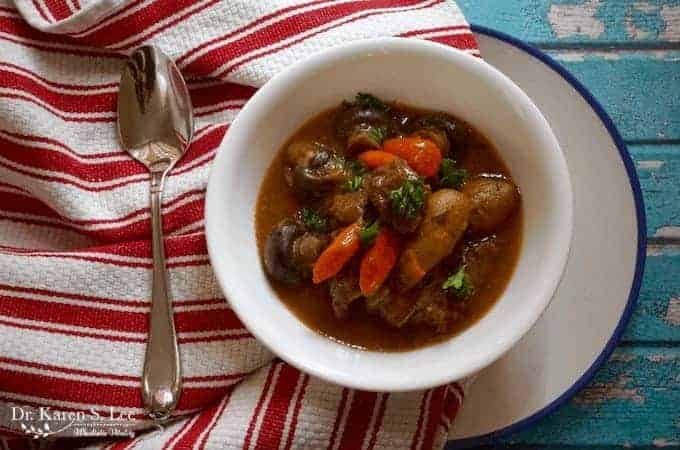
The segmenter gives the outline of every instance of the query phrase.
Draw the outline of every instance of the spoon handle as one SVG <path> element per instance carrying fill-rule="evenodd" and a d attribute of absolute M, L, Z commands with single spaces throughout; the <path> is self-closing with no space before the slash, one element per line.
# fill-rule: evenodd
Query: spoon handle
<path fill-rule="evenodd" d="M 152 175 L 151 192 L 152 241 L 153 261 L 152 303 L 151 307 L 149 338 L 147 343 L 142 384 L 142 395 L 144 404 L 151 417 L 157 420 L 166 420 L 177 404 L 181 389 L 181 376 L 178 344 L 175 329 L 172 308 L 167 292 L 166 271 L 161 212 L 161 204 L 163 183 L 165 173 L 153 171 Z"/>

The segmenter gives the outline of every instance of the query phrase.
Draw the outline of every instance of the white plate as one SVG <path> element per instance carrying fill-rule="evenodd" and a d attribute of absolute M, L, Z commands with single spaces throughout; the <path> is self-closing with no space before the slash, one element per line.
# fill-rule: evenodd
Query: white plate
<path fill-rule="evenodd" d="M 608 359 L 628 322 L 638 295 L 644 263 L 646 227 L 640 187 L 629 155 L 616 129 L 602 108 L 585 88 L 547 55 L 508 36 L 482 27 L 473 27 L 484 59 L 507 75 L 526 92 L 546 117 L 559 141 L 568 163 L 574 194 L 574 233 L 570 257 L 564 276 L 551 304 L 537 324 L 508 354 L 481 373 L 467 395 L 466 402 L 455 422 L 447 448 L 456 448 L 484 442 L 525 428 L 562 405 L 591 379 L 598 368 Z"/>

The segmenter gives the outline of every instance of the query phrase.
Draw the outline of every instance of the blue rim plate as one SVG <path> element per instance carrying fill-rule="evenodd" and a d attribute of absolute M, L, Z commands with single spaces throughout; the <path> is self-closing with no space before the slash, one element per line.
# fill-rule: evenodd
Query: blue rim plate
<path fill-rule="evenodd" d="M 584 86 L 563 67 L 548 55 L 522 41 L 503 33 L 482 26 L 472 25 L 472 31 L 476 34 L 496 39 L 512 46 L 528 54 L 542 63 L 560 76 L 585 100 L 604 126 L 616 147 L 627 174 L 634 199 L 637 224 L 637 250 L 634 274 L 625 307 L 614 330 L 599 355 L 585 372 L 567 389 L 555 399 L 532 414 L 504 427 L 477 436 L 447 441 L 446 449 L 450 450 L 491 443 L 502 437 L 521 431 L 535 424 L 541 419 L 551 414 L 563 405 L 592 379 L 599 368 L 608 360 L 619 341 L 630 319 L 637 302 L 643 274 L 646 250 L 646 226 L 644 206 L 639 182 L 633 162 L 621 137 L 611 119 L 602 106 Z"/>

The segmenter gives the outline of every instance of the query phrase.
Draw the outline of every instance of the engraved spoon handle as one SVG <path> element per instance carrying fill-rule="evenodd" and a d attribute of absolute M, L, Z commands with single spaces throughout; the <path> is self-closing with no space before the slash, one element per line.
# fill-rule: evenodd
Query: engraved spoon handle
<path fill-rule="evenodd" d="M 142 382 L 142 394 L 144 405 L 152 418 L 159 420 L 167 419 L 177 403 L 181 388 L 181 380 L 179 352 L 174 323 L 172 308 L 167 292 L 166 271 L 161 211 L 162 191 L 165 172 L 157 172 L 153 171 L 150 193 L 151 201 L 153 267 L 152 300 L 150 319 L 149 339 L 147 344 Z"/>

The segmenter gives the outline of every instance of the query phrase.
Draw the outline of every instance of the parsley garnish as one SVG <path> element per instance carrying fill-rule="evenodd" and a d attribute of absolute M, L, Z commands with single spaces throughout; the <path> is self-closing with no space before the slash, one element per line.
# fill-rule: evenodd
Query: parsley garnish
<path fill-rule="evenodd" d="M 471 282 L 465 272 L 465 266 L 461 266 L 456 273 L 449 276 L 442 285 L 442 289 L 446 291 L 451 292 L 460 298 L 466 298 L 472 295 L 474 288 Z"/>
<path fill-rule="evenodd" d="M 358 175 L 363 175 L 366 171 L 366 169 L 364 165 L 358 160 L 346 160 L 344 164 L 345 169 L 353 174 Z"/>
<path fill-rule="evenodd" d="M 307 227 L 313 231 L 318 232 L 325 232 L 327 225 L 327 219 L 314 210 L 310 208 L 305 208 L 300 209 L 299 215 L 300 219 Z"/>
<path fill-rule="evenodd" d="M 371 94 L 367 93 L 359 93 L 355 96 L 354 103 L 355 105 L 364 106 L 383 111 L 389 111 L 390 107 L 385 103 L 381 100 Z"/>
<path fill-rule="evenodd" d="M 352 192 L 357 191 L 361 186 L 363 182 L 363 176 L 367 170 L 360 161 L 356 160 L 345 160 L 344 165 L 346 172 L 348 173 L 348 177 L 343 186 L 344 190 Z"/>
<path fill-rule="evenodd" d="M 441 185 L 452 188 L 459 189 L 467 180 L 469 176 L 467 170 L 456 168 L 454 160 L 446 158 L 442 160 L 439 173 Z"/>
<path fill-rule="evenodd" d="M 368 132 L 369 137 L 373 140 L 376 144 L 381 145 L 385 138 L 387 134 L 387 129 L 384 127 L 371 127 Z"/>
<path fill-rule="evenodd" d="M 362 245 L 366 246 L 372 244 L 378 234 L 379 230 L 379 223 L 376 219 L 372 224 L 362 227 L 359 234 Z"/>
<path fill-rule="evenodd" d="M 363 182 L 363 177 L 360 175 L 353 175 L 355 176 L 350 176 L 345 182 L 343 186 L 343 187 L 346 191 L 353 192 L 358 190 L 361 186 Z"/>
<path fill-rule="evenodd" d="M 398 215 L 406 218 L 410 220 L 415 219 L 423 206 L 425 197 L 423 180 L 419 179 L 414 181 L 410 180 L 405 181 L 399 188 L 390 192 L 391 206 L 393 212 Z"/>

